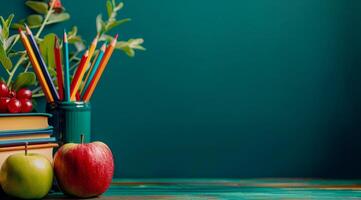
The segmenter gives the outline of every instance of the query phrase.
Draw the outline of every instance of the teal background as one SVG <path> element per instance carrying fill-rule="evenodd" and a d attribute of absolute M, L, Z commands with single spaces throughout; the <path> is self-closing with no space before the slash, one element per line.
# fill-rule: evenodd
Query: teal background
<path fill-rule="evenodd" d="M 304 0 L 300 1 L 280 0 L 186 0 L 180 1 L 158 0 L 127 0 L 122 16 L 131 17 L 133 21 L 119 29 L 120 38 L 144 37 L 147 51 L 138 53 L 135 58 L 129 58 L 118 52 L 112 59 L 92 99 L 93 140 L 103 140 L 112 148 L 116 161 L 116 177 L 300 177 L 361 178 L 361 139 L 361 67 L 361 0 Z M 75 24 L 79 26 L 80 32 L 88 41 L 95 35 L 95 16 L 100 10 L 105 14 L 104 1 L 79 0 L 75 1 L 62 0 L 72 16 L 72 20 L 54 30 L 60 34 L 64 27 L 68 29 Z M 14 11 L 20 18 L 27 11 L 22 0 L 13 0 L 0 7 L 2 16 Z"/>

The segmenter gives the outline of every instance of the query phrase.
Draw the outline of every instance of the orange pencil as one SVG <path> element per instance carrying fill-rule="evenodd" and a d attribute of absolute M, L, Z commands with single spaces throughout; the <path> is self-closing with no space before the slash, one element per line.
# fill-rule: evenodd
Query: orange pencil
<path fill-rule="evenodd" d="M 83 77 L 86 71 L 86 69 L 95 51 L 98 41 L 98 36 L 96 36 L 96 37 L 93 41 L 89 49 L 89 54 L 84 64 L 86 66 L 82 68 L 79 73 L 79 77 L 74 84 L 74 87 L 72 91 L 71 92 L 71 100 L 76 100 L 76 94 L 78 90 L 80 85 L 81 85 Z"/>
<path fill-rule="evenodd" d="M 73 77 L 73 79 L 71 83 L 71 90 L 70 90 L 72 94 L 74 91 L 76 82 L 78 82 L 80 78 L 80 74 L 83 70 L 83 68 L 86 68 L 85 63 L 86 65 L 86 61 L 89 55 L 89 51 L 86 51 L 86 52 L 82 57 L 78 67 Z"/>
<path fill-rule="evenodd" d="M 91 64 L 91 65 L 87 71 L 86 74 L 84 81 L 83 87 L 82 85 L 80 88 L 80 93 L 81 95 L 84 89 L 85 84 L 87 81 L 91 73 L 92 69 L 93 69 L 97 59 L 98 59 L 99 54 L 100 56 L 100 50 L 96 55 L 92 63 Z"/>
<path fill-rule="evenodd" d="M 52 96 L 49 88 L 45 80 L 44 76 L 42 72 L 39 64 L 31 47 L 30 43 L 28 39 L 21 29 L 19 27 L 19 32 L 21 40 L 27 52 L 31 63 L 39 81 L 39 83 L 41 87 L 48 102 L 54 102 L 54 98 Z"/>
<path fill-rule="evenodd" d="M 117 34 L 111 43 L 106 50 L 99 66 L 94 76 L 94 77 L 89 86 L 86 90 L 83 97 L 83 100 L 87 102 L 89 101 L 99 81 L 101 76 L 104 71 L 107 64 L 114 50 L 116 42 L 117 42 L 118 34 Z"/>

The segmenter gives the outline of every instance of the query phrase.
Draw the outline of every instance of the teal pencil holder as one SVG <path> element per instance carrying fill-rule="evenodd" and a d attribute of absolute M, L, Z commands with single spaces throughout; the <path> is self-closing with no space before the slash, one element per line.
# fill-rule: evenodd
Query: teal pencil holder
<path fill-rule="evenodd" d="M 46 109 L 47 112 L 53 115 L 49 120 L 49 124 L 54 127 L 54 132 L 55 136 L 58 140 L 59 144 L 62 145 L 66 143 L 81 143 L 81 135 L 84 135 L 84 142 L 91 142 L 91 107 L 90 103 L 84 102 L 78 102 L 60 102 L 48 103 Z"/>

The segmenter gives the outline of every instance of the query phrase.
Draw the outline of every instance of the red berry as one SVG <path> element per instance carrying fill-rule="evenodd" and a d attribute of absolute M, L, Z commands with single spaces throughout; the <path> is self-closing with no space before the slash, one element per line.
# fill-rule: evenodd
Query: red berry
<path fill-rule="evenodd" d="M 16 98 L 21 99 L 30 99 L 32 98 L 32 94 L 31 90 L 24 88 L 20 89 L 16 94 Z"/>
<path fill-rule="evenodd" d="M 8 107 L 7 107 L 10 100 L 10 98 L 6 97 L 0 97 L 0 113 L 6 113 L 8 111 Z"/>
<path fill-rule="evenodd" d="M 9 90 L 5 83 L 4 82 L 0 82 L 0 97 L 8 97 L 9 91 Z"/>
<path fill-rule="evenodd" d="M 7 108 L 8 106 L 8 111 L 11 113 L 19 113 L 21 110 L 21 103 L 18 99 L 14 98 L 12 98 L 9 102 Z"/>
<path fill-rule="evenodd" d="M 30 112 L 31 112 L 33 108 L 32 101 L 28 99 L 22 99 L 20 100 L 21 104 L 21 112 L 25 113 Z"/>

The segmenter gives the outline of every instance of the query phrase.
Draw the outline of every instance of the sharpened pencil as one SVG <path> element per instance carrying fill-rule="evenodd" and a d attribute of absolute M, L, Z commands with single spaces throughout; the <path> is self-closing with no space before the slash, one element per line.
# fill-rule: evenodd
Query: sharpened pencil
<path fill-rule="evenodd" d="M 35 55 L 28 39 L 22 30 L 19 27 L 19 32 L 21 40 L 26 50 L 35 73 L 38 79 L 40 85 L 48 102 L 54 102 L 54 100 L 52 96 L 48 86 L 46 82 Z"/>
<path fill-rule="evenodd" d="M 82 82 L 82 80 L 86 71 L 86 69 L 95 51 L 98 41 L 98 36 L 96 36 L 96 37 L 93 41 L 89 49 L 89 54 L 84 64 L 85 67 L 80 70 L 78 79 L 76 81 L 74 84 L 74 87 L 72 91 L 71 92 L 71 100 L 76 100 L 76 94 Z"/>
<path fill-rule="evenodd" d="M 90 68 L 86 78 L 85 79 L 84 84 L 81 91 L 81 97 L 83 97 L 84 93 L 89 86 L 90 82 L 93 78 L 95 73 L 97 70 L 102 59 L 104 55 L 104 53 L 106 49 L 106 44 L 107 43 L 103 44 L 100 50 L 98 55 L 94 61 L 93 62 L 92 66 Z"/>
<path fill-rule="evenodd" d="M 25 25 L 27 34 L 28 34 L 28 39 L 38 62 L 41 70 L 45 79 L 45 80 L 54 99 L 54 101 L 58 101 L 59 99 L 58 93 L 54 84 L 51 77 L 44 60 L 42 56 L 38 46 L 32 33 L 30 29 L 27 25 Z"/>
<path fill-rule="evenodd" d="M 83 98 L 84 101 L 88 102 L 90 99 L 99 81 L 101 76 L 105 69 L 114 50 L 116 42 L 117 42 L 118 35 L 117 34 L 111 43 L 106 50 L 106 52 L 105 52 L 102 60 L 99 67 L 96 72 L 93 79 L 90 83 L 89 86 L 85 92 Z"/>
<path fill-rule="evenodd" d="M 71 93 L 73 93 L 75 89 L 75 84 L 79 81 L 80 77 L 80 73 L 82 72 L 85 67 L 86 69 L 85 63 L 86 65 L 86 60 L 87 60 L 89 55 L 89 51 L 86 51 L 86 52 L 82 57 L 78 67 L 73 77 L 73 79 L 71 83 Z M 76 98 L 75 99 L 76 101 Z"/>
<path fill-rule="evenodd" d="M 64 30 L 63 43 L 64 55 L 63 55 L 65 59 L 64 74 L 64 100 L 68 102 L 71 100 L 70 97 L 70 76 L 69 51 L 68 43 L 67 39 L 67 35 L 65 31 Z"/>
<path fill-rule="evenodd" d="M 64 90 L 63 73 L 62 64 L 61 55 L 61 51 L 59 45 L 58 39 L 56 36 L 55 39 L 54 52 L 56 68 L 57 78 L 58 89 L 59 99 L 61 102 L 64 98 Z"/>

